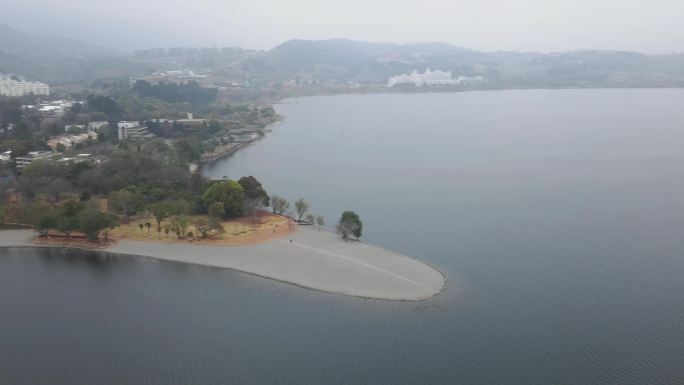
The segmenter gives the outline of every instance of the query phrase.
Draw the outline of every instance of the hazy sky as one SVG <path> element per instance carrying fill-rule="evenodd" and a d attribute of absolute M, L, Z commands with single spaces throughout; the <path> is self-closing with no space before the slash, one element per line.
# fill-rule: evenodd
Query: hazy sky
<path fill-rule="evenodd" d="M 612 49 L 651 52 L 684 52 L 684 0 L 347 0 L 238 0 L 0 0 L 3 21 L 15 28 L 70 37 L 78 37 L 88 42 L 124 48 L 158 46 L 194 45 L 211 46 L 241 46 L 249 48 L 268 49 L 288 39 L 323 39 L 337 37 L 368 41 L 403 42 L 440 41 L 480 50 L 559 51 L 581 49 Z"/>

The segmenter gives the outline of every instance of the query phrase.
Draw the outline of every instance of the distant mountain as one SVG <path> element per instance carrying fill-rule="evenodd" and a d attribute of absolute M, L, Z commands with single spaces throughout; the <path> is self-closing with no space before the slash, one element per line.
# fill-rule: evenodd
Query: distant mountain
<path fill-rule="evenodd" d="M 14 55 L 34 57 L 59 56 L 82 56 L 105 55 L 112 51 L 102 47 L 95 46 L 76 40 L 52 36 L 44 36 L 27 33 L 16 30 L 4 24 L 0 24 L 0 51 Z"/>
<path fill-rule="evenodd" d="M 144 70 L 144 65 L 133 62 L 124 57 L 117 56 L 115 52 L 106 48 L 92 45 L 76 40 L 52 36 L 42 36 L 18 31 L 0 23 L 0 73 L 12 73 L 27 77 L 32 80 L 42 80 L 54 84 L 61 84 L 97 80 L 95 79 L 126 77 Z"/>
<path fill-rule="evenodd" d="M 362 42 L 340 39 L 314 41 L 306 40 L 291 40 L 258 55 L 251 56 L 242 63 L 242 68 L 248 75 L 272 80 L 327 81 L 370 83 L 383 83 L 391 76 L 429 68 L 450 71 L 455 75 L 473 76 L 480 75 L 487 79 L 485 87 L 496 88 L 575 87 L 684 87 L 684 54 L 648 55 L 632 52 L 606 51 L 581 51 L 557 53 L 481 52 L 441 43 L 404 44 Z"/>
<path fill-rule="evenodd" d="M 356 77 L 362 80 L 369 80 L 384 76 L 393 71 L 403 71 L 410 67 L 405 64 L 430 63 L 428 59 L 443 56 L 457 57 L 478 56 L 478 52 L 442 43 L 403 44 L 362 42 L 343 39 L 315 40 L 290 40 L 274 48 L 261 57 L 253 60 L 263 60 L 267 68 L 282 73 L 316 72 L 327 73 L 332 77 L 341 80 Z"/>
<path fill-rule="evenodd" d="M 250 57 L 242 63 L 242 68 L 245 72 L 264 79 L 280 80 L 290 78 L 307 80 L 376 82 L 386 78 L 390 74 L 409 70 L 419 63 L 430 64 L 424 58 L 442 55 L 458 56 L 478 54 L 474 51 L 439 43 L 413 44 L 377 43 L 364 42 L 341 39 L 330 39 L 328 40 L 290 40 L 268 51 Z"/>
<path fill-rule="evenodd" d="M 376 59 L 387 56 L 398 55 L 427 54 L 442 54 L 459 55 L 476 53 L 475 51 L 442 43 L 422 43 L 406 44 L 364 42 L 343 39 L 313 40 L 290 40 L 270 50 L 272 54 L 288 57 L 296 56 L 300 59 L 308 60 L 313 59 L 339 59 L 343 60 L 348 59 Z"/>
<path fill-rule="evenodd" d="M 650 55 L 633 52 L 607 51 L 583 51 L 552 53 L 501 52 L 482 52 L 437 42 L 405 44 L 364 42 L 342 39 L 314 40 L 290 40 L 268 51 L 253 51 L 237 49 L 197 48 L 185 48 L 141 50 L 132 56 L 118 55 L 113 51 L 75 40 L 51 36 L 40 36 L 18 31 L 0 23 L 0 73 L 8 72 L 46 81 L 52 84 L 79 83 L 102 79 L 120 79 L 180 65 L 186 68 L 215 74 L 231 82 L 240 79 L 248 80 L 254 84 L 270 84 L 337 85 L 341 83 L 356 83 L 367 86 L 383 86 L 389 77 L 428 69 L 450 71 L 455 76 L 481 76 L 487 80 L 472 87 L 497 89 L 504 88 L 618 87 L 684 87 L 684 54 Z"/>

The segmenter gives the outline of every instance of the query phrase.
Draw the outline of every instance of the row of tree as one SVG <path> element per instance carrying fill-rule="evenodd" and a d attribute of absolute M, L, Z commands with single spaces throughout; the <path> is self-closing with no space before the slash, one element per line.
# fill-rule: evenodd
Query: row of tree
<path fill-rule="evenodd" d="M 344 211 L 336 226 L 336 232 L 346 241 L 352 238 L 359 239 L 362 234 L 363 224 L 358 215 L 352 211 Z M 300 222 L 304 221 L 312 225 L 324 226 L 325 222 L 323 216 L 315 216 L 307 212 L 310 206 L 305 199 L 301 198 L 294 202 L 296 215 L 296 220 Z M 276 195 L 271 198 L 272 213 L 285 216 L 290 208 L 290 203 L 285 199 Z"/>
<path fill-rule="evenodd" d="M 313 225 L 317 225 L 321 227 L 325 225 L 325 221 L 323 216 L 317 216 L 308 212 L 310 205 L 303 197 L 294 202 L 295 210 L 295 221 L 302 223 L 307 223 Z M 272 213 L 280 215 L 289 215 L 290 203 L 284 198 L 274 194 L 270 199 Z"/>
<path fill-rule="evenodd" d="M 215 88 L 209 88 L 201 87 L 197 82 L 193 81 L 184 84 L 166 83 L 152 84 L 144 80 L 138 80 L 134 85 L 133 90 L 142 96 L 153 97 L 172 103 L 188 102 L 194 104 L 207 104 L 213 102 L 216 98 L 219 91 Z"/>
<path fill-rule="evenodd" d="M 85 234 L 88 239 L 95 241 L 99 239 L 101 233 L 103 233 L 106 241 L 108 240 L 109 232 L 119 224 L 117 217 L 111 214 L 100 211 L 96 207 L 74 200 L 64 202 L 61 206 L 45 206 L 37 219 L 36 227 L 42 236 L 46 236 L 50 230 L 59 231 L 69 238 L 72 232 L 77 231 Z"/>

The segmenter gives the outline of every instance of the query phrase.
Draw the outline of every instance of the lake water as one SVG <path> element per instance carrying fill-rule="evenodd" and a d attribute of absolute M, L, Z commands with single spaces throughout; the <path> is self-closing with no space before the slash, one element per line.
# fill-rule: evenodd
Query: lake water
<path fill-rule="evenodd" d="M 355 210 L 364 221 L 364 239 L 429 262 L 447 275 L 448 287 L 445 293 L 424 302 L 389 302 L 357 299 L 315 292 L 235 272 L 126 257 L 107 257 L 76 251 L 15 249 L 0 252 L 0 384 L 473 384 L 606 385 L 682 384 L 684 373 L 684 90 L 560 90 L 317 97 L 294 99 L 276 107 L 287 118 L 262 140 L 205 170 L 212 177 L 256 175 L 268 191 L 293 200 L 303 195 L 331 225 L 345 208 Z"/>

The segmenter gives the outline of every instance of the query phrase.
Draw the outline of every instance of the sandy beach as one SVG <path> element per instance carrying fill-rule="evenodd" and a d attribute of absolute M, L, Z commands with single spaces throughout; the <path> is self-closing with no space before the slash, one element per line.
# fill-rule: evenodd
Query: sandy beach
<path fill-rule="evenodd" d="M 442 291 L 446 284 L 444 276 L 437 270 L 417 260 L 374 246 L 360 242 L 344 242 L 331 232 L 316 230 L 306 226 L 302 226 L 286 237 L 256 244 L 239 246 L 186 244 L 151 242 L 125 239 L 102 251 L 115 254 L 132 255 L 185 263 L 189 263 L 231 269 L 315 290 L 358 297 L 392 300 L 419 300 L 431 297 Z M 0 247 L 41 247 L 30 242 L 37 234 L 30 230 L 0 230 Z"/>

